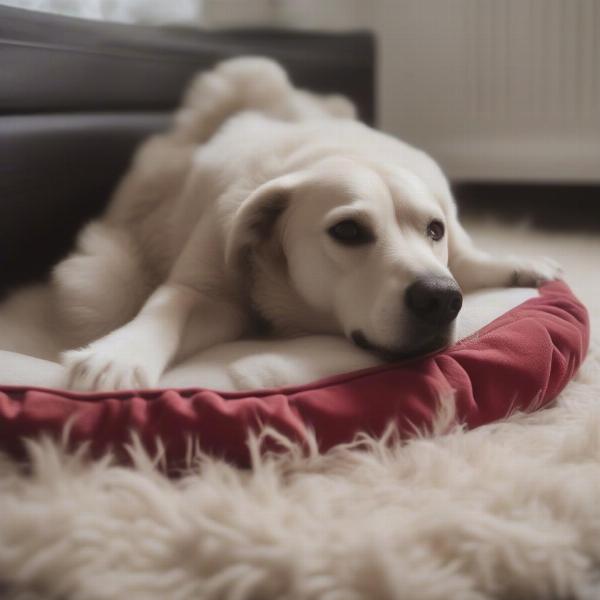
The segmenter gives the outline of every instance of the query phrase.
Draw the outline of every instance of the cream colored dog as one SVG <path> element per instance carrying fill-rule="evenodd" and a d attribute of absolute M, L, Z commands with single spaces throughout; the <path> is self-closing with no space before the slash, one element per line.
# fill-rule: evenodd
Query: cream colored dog
<path fill-rule="evenodd" d="M 474 248 L 458 221 L 448 182 L 435 162 L 426 154 L 355 121 L 352 105 L 340 97 L 318 97 L 293 88 L 281 67 L 265 58 L 241 58 L 227 61 L 195 80 L 169 132 L 150 139 L 142 148 L 103 217 L 82 230 L 76 251 L 55 268 L 53 284 L 56 301 L 79 349 L 63 354 L 71 387 L 86 390 L 147 387 L 155 385 L 164 369 L 176 357 L 248 334 L 260 327 L 285 336 L 314 333 L 342 333 L 362 347 L 399 357 L 430 351 L 449 343 L 464 291 L 508 285 L 531 286 L 558 275 L 555 263 L 493 257 Z"/>

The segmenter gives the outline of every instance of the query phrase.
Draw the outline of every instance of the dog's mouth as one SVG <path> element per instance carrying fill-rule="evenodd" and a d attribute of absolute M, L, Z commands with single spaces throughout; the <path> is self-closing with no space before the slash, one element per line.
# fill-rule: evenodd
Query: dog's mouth
<path fill-rule="evenodd" d="M 353 330 L 350 335 L 352 342 L 360 348 L 372 352 L 387 362 L 392 362 L 422 357 L 426 355 L 436 353 L 448 347 L 452 342 L 452 336 L 450 332 L 440 333 L 436 333 L 420 341 L 420 343 L 415 345 L 398 348 L 385 348 L 371 343 L 362 331 L 358 330 Z"/>

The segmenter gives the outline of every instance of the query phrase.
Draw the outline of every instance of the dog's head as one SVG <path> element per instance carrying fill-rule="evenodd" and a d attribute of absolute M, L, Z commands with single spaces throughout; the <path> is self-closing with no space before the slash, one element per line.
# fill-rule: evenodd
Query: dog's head
<path fill-rule="evenodd" d="M 242 203 L 235 217 L 227 243 L 228 262 L 237 262 L 244 256 L 255 256 L 262 283 L 255 291 L 253 300 L 266 319 L 311 331 L 340 331 L 360 346 L 395 355 L 410 355 L 436 349 L 451 342 L 454 321 L 462 305 L 461 291 L 448 269 L 447 216 L 427 186 L 411 172 L 399 168 L 378 169 L 353 159 L 329 158 L 308 169 L 288 174 L 263 184 Z"/>

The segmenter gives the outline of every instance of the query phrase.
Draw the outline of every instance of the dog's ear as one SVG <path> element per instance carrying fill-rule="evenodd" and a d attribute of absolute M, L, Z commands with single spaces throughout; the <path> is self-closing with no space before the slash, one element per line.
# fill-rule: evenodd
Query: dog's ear
<path fill-rule="evenodd" d="M 289 204 L 294 191 L 304 179 L 303 173 L 293 173 L 272 180 L 260 186 L 244 200 L 235 213 L 231 227 L 227 237 L 225 252 L 226 264 L 230 266 L 239 265 L 247 251 L 261 242 L 267 241 L 272 237 L 277 221 Z"/>

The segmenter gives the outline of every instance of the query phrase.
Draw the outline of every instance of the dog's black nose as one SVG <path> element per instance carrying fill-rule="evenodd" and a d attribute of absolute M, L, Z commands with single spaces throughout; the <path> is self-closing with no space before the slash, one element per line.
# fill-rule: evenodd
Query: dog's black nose
<path fill-rule="evenodd" d="M 452 278 L 430 276 L 432 277 L 422 277 L 418 279 L 408 287 L 405 293 L 405 302 L 410 311 L 418 318 L 430 325 L 442 326 L 451 323 L 457 316 L 462 306 L 462 293 L 457 283 Z"/>

